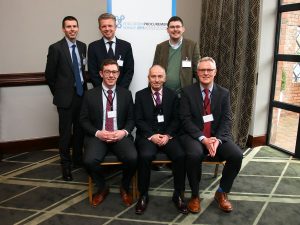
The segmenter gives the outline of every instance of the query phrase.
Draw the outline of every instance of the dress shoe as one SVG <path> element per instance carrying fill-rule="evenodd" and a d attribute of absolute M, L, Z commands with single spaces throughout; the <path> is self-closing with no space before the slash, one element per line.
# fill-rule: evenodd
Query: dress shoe
<path fill-rule="evenodd" d="M 184 200 L 181 196 L 174 196 L 173 195 L 172 200 L 174 203 L 179 212 L 183 214 L 188 214 L 188 211 L 187 206 Z"/>
<path fill-rule="evenodd" d="M 133 201 L 132 195 L 130 193 L 126 192 L 124 188 L 120 187 L 120 193 L 123 203 L 127 206 L 128 206 L 132 205 Z"/>
<path fill-rule="evenodd" d="M 102 203 L 106 197 L 109 193 L 109 189 L 107 188 L 100 190 L 96 193 L 93 195 L 92 202 L 93 207 L 95 207 Z"/>
<path fill-rule="evenodd" d="M 225 212 L 231 212 L 233 209 L 232 205 L 228 199 L 227 194 L 228 193 L 222 192 L 216 192 L 214 198 L 218 204 L 219 208 Z"/>
<path fill-rule="evenodd" d="M 64 181 L 72 181 L 73 179 L 71 172 L 71 169 L 67 167 L 62 167 L 62 177 Z"/>
<path fill-rule="evenodd" d="M 188 203 L 188 210 L 192 213 L 199 213 L 201 210 L 200 202 L 200 198 L 198 196 L 196 197 L 192 197 Z"/>
<path fill-rule="evenodd" d="M 147 196 L 141 196 L 138 201 L 135 208 L 135 213 L 140 215 L 143 214 L 147 207 L 147 206 L 149 199 Z"/>

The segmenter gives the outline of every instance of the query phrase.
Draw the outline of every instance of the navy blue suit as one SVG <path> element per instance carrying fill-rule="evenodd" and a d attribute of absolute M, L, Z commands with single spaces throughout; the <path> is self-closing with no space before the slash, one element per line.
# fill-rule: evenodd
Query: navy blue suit
<path fill-rule="evenodd" d="M 132 79 L 134 72 L 134 62 L 132 50 L 131 45 L 129 42 L 116 38 L 115 56 L 114 60 L 119 60 L 119 59 L 123 60 L 123 66 L 120 66 L 120 73 L 119 77 L 117 81 L 117 85 L 128 89 Z M 101 39 L 93 42 L 89 44 L 88 51 L 88 67 L 89 75 L 92 81 L 94 87 L 101 85 L 102 79 L 99 75 L 100 67 L 103 60 L 109 58 L 103 37 Z"/>

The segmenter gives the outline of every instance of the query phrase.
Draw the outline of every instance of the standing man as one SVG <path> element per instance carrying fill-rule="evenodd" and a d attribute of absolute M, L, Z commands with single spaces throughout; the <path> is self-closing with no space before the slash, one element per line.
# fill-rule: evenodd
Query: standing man
<path fill-rule="evenodd" d="M 177 134 L 179 126 L 178 109 L 178 99 L 176 93 L 168 88 L 163 86 L 166 80 L 165 70 L 160 65 L 154 65 L 149 69 L 148 80 L 150 86 L 136 93 L 135 115 L 137 131 L 136 140 L 136 145 L 139 153 L 138 164 L 138 186 L 140 194 L 140 197 L 136 205 L 136 214 L 142 214 L 146 209 L 149 200 L 148 193 L 150 180 L 151 166 L 152 161 L 154 160 L 157 152 L 161 151 L 165 152 L 172 161 L 173 165 L 174 185 L 174 191 L 172 200 L 180 213 L 187 214 L 188 212 L 184 199 L 185 181 L 185 155 L 177 138 Z"/>
<path fill-rule="evenodd" d="M 76 40 L 77 35 L 79 31 L 79 27 L 77 19 L 72 16 L 66 16 L 62 22 L 62 29 L 65 35 L 63 39 L 49 46 L 45 75 L 47 83 L 54 97 L 53 102 L 57 107 L 59 118 L 59 148 L 61 160 L 63 181 L 72 181 L 71 166 L 73 160 L 73 168 L 80 167 L 82 162 L 83 131 L 79 124 L 79 117 L 82 100 L 84 92 L 87 88 L 84 74 L 86 61 L 86 44 Z M 72 135 L 72 129 L 73 127 L 72 160 L 71 159 L 69 147 Z"/>
<path fill-rule="evenodd" d="M 84 155 L 84 162 L 99 190 L 93 196 L 92 203 L 94 207 L 103 202 L 109 191 L 102 174 L 100 164 L 109 150 L 117 156 L 118 160 L 124 164 L 122 183 L 120 189 L 121 198 L 126 206 L 132 205 L 132 196 L 129 192 L 129 187 L 131 179 L 135 172 L 137 160 L 137 154 L 131 134 L 134 127 L 133 102 L 131 92 L 124 88 L 115 85 L 120 74 L 117 62 L 111 59 L 105 59 L 102 63 L 100 74 L 103 80 L 101 85 L 88 91 L 84 98 L 80 116 L 80 122 L 86 133 L 84 143 L 85 150 Z"/>
<path fill-rule="evenodd" d="M 119 77 L 117 81 L 117 85 L 128 89 L 132 79 L 134 72 L 134 62 L 132 50 L 130 43 L 120 39 L 116 38 L 115 34 L 116 30 L 116 17 L 108 12 L 103 14 L 98 17 L 99 29 L 103 37 L 99 40 L 93 42 L 89 45 L 88 50 L 88 71 L 94 87 L 101 86 L 102 79 L 99 74 L 100 67 L 104 59 L 113 59 L 117 61 L 120 69 L 120 73 Z"/>
<path fill-rule="evenodd" d="M 186 156 L 187 174 L 192 192 L 192 196 L 188 204 L 189 212 L 196 213 L 200 212 L 199 183 L 201 179 L 201 173 L 202 161 L 207 154 L 213 157 L 217 156 L 222 160 L 227 160 L 223 170 L 219 188 L 217 190 L 214 197 L 220 209 L 226 212 L 231 212 L 233 209 L 232 205 L 228 199 L 227 195 L 230 191 L 235 178 L 240 170 L 243 156 L 240 148 L 232 141 L 231 128 L 232 123 L 229 91 L 213 82 L 217 72 L 215 61 L 210 57 L 205 57 L 199 60 L 197 71 L 200 83 L 196 83 L 183 89 L 182 93 L 180 109 L 180 116 L 183 128 L 186 134 L 181 137 L 182 142 L 186 148 Z"/>
<path fill-rule="evenodd" d="M 181 18 L 177 16 L 174 16 L 169 19 L 167 26 L 168 26 L 167 31 L 170 37 L 170 39 L 163 42 L 157 45 L 154 58 L 153 65 L 158 64 L 162 66 L 166 71 L 167 77 L 166 86 L 171 89 L 177 91 L 175 92 L 180 93 L 181 88 L 182 88 L 193 83 L 193 78 L 197 78 L 197 62 L 200 58 L 199 51 L 199 47 L 197 43 L 182 37 L 185 30 L 183 22 Z"/>

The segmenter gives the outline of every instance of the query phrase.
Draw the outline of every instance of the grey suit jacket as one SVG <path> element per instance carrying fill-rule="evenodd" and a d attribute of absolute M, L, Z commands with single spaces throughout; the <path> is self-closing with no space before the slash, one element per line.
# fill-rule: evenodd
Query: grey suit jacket
<path fill-rule="evenodd" d="M 182 61 L 187 59 L 192 61 L 192 67 L 181 67 L 180 73 L 180 77 L 181 87 L 184 87 L 192 84 L 193 82 L 193 77 L 197 79 L 198 79 L 197 74 L 197 63 L 200 57 L 199 51 L 199 47 L 197 43 L 191 40 L 183 38 L 181 49 L 181 57 Z M 161 43 L 156 46 L 155 54 L 154 58 L 153 65 L 157 64 L 162 66 L 166 71 L 168 66 L 169 49 L 170 45 L 169 44 L 169 40 L 168 40 Z"/>
<path fill-rule="evenodd" d="M 80 118 L 80 123 L 84 130 L 87 135 L 94 136 L 97 130 L 102 130 L 103 124 L 103 115 L 104 109 L 103 111 L 102 90 L 102 86 L 98 86 L 86 92 L 83 101 L 81 109 Z M 130 91 L 124 88 L 117 86 L 116 90 L 117 102 L 117 125 L 119 130 L 124 129 L 130 134 L 135 126 L 134 122 L 133 101 L 132 96 Z"/>
<path fill-rule="evenodd" d="M 70 106 L 75 90 L 75 78 L 72 64 L 72 60 L 67 42 L 65 38 L 51 45 L 50 46 L 48 51 L 46 68 L 45 73 L 45 77 L 48 85 L 53 95 L 53 102 L 57 107 L 61 107 L 66 108 Z M 85 77 L 85 66 L 82 59 L 86 58 L 86 50 L 87 48 L 85 44 L 77 40 L 76 43 L 79 52 L 82 68 L 82 73 L 84 81 L 83 87 L 86 91 L 87 87 Z"/>
<path fill-rule="evenodd" d="M 194 84 L 185 88 L 183 88 L 181 97 L 180 106 L 180 117 L 185 134 L 186 133 L 192 137 L 196 139 L 203 135 L 204 122 L 203 119 L 203 100 L 201 90 L 198 82 Z M 230 140 L 232 140 L 231 129 L 232 123 L 229 91 L 215 83 L 211 95 L 211 112 L 213 115 L 214 120 L 212 121 L 211 128 L 212 137 L 213 136 L 219 139 L 223 142 Z"/>

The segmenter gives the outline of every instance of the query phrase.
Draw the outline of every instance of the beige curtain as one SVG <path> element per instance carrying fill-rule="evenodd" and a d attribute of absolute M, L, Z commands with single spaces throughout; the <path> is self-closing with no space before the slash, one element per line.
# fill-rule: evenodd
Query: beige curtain
<path fill-rule="evenodd" d="M 253 99 L 257 77 L 256 73 L 258 46 L 259 18 L 260 6 L 260 0 L 202 0 L 202 10 L 201 17 L 200 38 L 199 43 L 201 56 L 212 56 L 217 62 L 218 73 L 215 82 L 229 89 L 231 94 L 231 100 L 233 119 L 233 127 L 232 131 L 234 139 L 239 146 L 244 147 L 246 146 L 253 109 Z"/>

